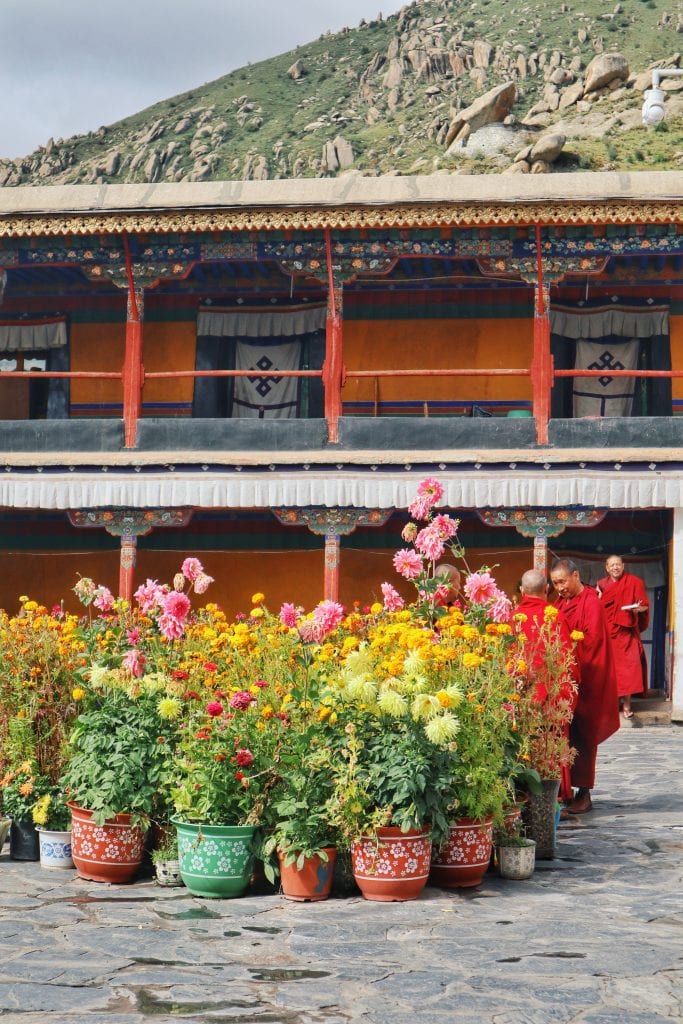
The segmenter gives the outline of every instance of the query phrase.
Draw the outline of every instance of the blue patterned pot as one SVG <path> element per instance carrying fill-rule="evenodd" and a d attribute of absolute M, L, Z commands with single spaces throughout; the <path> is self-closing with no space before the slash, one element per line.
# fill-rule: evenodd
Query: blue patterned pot
<path fill-rule="evenodd" d="M 72 858 L 71 831 L 55 831 L 39 828 L 37 830 L 39 836 L 40 864 L 42 868 L 53 869 L 74 869 L 74 863 Z"/>
<path fill-rule="evenodd" d="M 255 830 L 254 826 L 226 826 L 190 823 L 172 819 L 177 830 L 180 871 L 181 878 L 190 892 L 194 895 L 211 898 L 232 898 L 242 896 L 248 886 L 253 866 L 252 840 Z"/>

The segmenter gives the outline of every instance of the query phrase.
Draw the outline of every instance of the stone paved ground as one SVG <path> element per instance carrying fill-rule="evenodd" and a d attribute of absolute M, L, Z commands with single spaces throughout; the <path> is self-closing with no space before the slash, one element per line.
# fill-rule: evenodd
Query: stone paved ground
<path fill-rule="evenodd" d="M 3 1024 L 124 1024 L 203 1021 L 230 1024 L 431 1024 L 437 1022 L 516 1024 L 649 1024 L 683 1019 L 683 727 L 623 730 L 601 748 L 594 811 L 579 821 L 561 825 L 557 860 L 540 863 L 532 881 L 507 883 L 490 873 L 478 890 L 451 893 L 429 888 L 418 902 L 374 905 L 354 896 L 317 904 L 293 904 L 276 895 L 252 896 L 236 901 L 201 901 L 181 889 L 161 889 L 148 880 L 118 888 L 77 880 L 72 872 L 50 872 L 0 856 L 0 1019 Z"/>

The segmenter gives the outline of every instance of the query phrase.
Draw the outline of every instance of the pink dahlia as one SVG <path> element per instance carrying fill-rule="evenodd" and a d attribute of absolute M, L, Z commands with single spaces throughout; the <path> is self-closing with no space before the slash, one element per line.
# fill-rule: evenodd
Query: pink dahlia
<path fill-rule="evenodd" d="M 203 567 L 200 561 L 195 557 L 188 557 L 183 561 L 181 570 L 184 577 L 191 582 L 194 582 L 199 574 L 203 572 Z"/>
<path fill-rule="evenodd" d="M 445 549 L 444 541 L 439 531 L 431 524 L 419 532 L 415 541 L 415 546 L 418 551 L 423 554 L 432 562 L 438 561 L 444 553 Z"/>
<path fill-rule="evenodd" d="M 239 767 L 248 767 L 254 762 L 254 757 L 250 750 L 246 748 L 240 748 L 235 753 L 235 761 Z"/>
<path fill-rule="evenodd" d="M 237 710 L 247 710 L 255 701 L 255 697 L 247 691 L 239 691 L 234 694 L 230 700 L 231 707 Z"/>
<path fill-rule="evenodd" d="M 498 592 L 494 578 L 488 572 L 472 573 L 467 578 L 464 585 L 464 591 L 468 598 L 475 603 L 484 604 L 495 598 Z"/>
<path fill-rule="evenodd" d="M 224 709 L 222 704 L 218 701 L 212 701 L 207 704 L 206 710 L 208 715 L 212 717 L 220 717 L 223 713 Z"/>
<path fill-rule="evenodd" d="M 194 587 L 195 593 L 199 595 L 204 594 L 210 585 L 210 584 L 214 582 L 214 578 L 203 572 L 200 572 L 194 580 Z"/>
<path fill-rule="evenodd" d="M 299 634 L 302 640 L 307 643 L 319 643 L 323 641 L 325 634 L 322 620 L 311 618 L 302 621 L 298 627 Z"/>
<path fill-rule="evenodd" d="M 403 599 L 393 586 L 387 582 L 381 583 L 381 588 L 384 599 L 384 607 L 389 612 L 394 612 L 403 608 L 405 603 Z"/>
<path fill-rule="evenodd" d="M 182 637 L 184 632 L 184 622 L 174 616 L 163 614 L 158 618 L 157 623 L 161 634 L 168 639 L 178 639 Z"/>
<path fill-rule="evenodd" d="M 93 603 L 94 606 L 103 612 L 107 612 L 111 610 L 114 602 L 114 598 L 112 592 L 105 586 L 99 586 L 95 592 Z"/>
<path fill-rule="evenodd" d="M 164 616 L 169 616 L 183 623 L 187 617 L 191 607 L 190 601 L 186 594 L 175 591 L 171 591 L 165 598 L 163 602 L 163 612 Z"/>
<path fill-rule="evenodd" d="M 134 676 L 138 677 L 143 676 L 146 659 L 143 653 L 136 648 L 132 648 L 125 655 L 122 662 L 122 666 Z"/>
<path fill-rule="evenodd" d="M 393 565 L 397 572 L 405 578 L 411 580 L 417 578 L 423 570 L 422 560 L 417 553 L 408 549 L 401 549 L 395 553 L 393 560 Z"/>
<path fill-rule="evenodd" d="M 280 610 L 279 617 L 283 624 L 289 628 L 293 628 L 296 627 L 298 618 L 302 610 L 301 608 L 296 606 L 292 603 L 283 603 Z"/>
<path fill-rule="evenodd" d="M 444 490 L 440 482 L 435 478 L 428 477 L 418 485 L 417 496 L 429 500 L 432 506 L 436 505 L 443 498 Z"/>
<path fill-rule="evenodd" d="M 343 606 L 336 602 L 329 600 L 324 600 L 317 605 L 313 612 L 313 618 L 321 625 L 323 636 L 325 636 L 332 632 L 340 623 L 343 620 L 345 613 Z"/>
<path fill-rule="evenodd" d="M 497 591 L 494 600 L 489 609 L 489 613 L 493 621 L 497 623 L 505 623 L 509 622 L 513 611 L 511 602 L 503 592 Z"/>
<path fill-rule="evenodd" d="M 162 604 L 164 598 L 167 592 L 167 588 L 159 584 L 157 580 L 153 580 L 148 578 L 145 583 L 139 586 L 134 595 L 140 606 L 142 612 L 146 614 L 150 612 Z"/>
<path fill-rule="evenodd" d="M 432 528 L 436 530 L 442 538 L 449 539 L 456 535 L 459 525 L 459 520 L 453 519 L 448 514 L 439 514 L 434 517 L 431 524 Z"/>

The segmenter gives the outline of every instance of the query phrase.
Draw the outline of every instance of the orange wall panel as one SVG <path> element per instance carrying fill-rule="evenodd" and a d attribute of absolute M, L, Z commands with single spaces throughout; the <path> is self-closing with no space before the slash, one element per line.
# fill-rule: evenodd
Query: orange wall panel
<path fill-rule="evenodd" d="M 97 323 L 91 324 L 73 323 L 70 330 L 71 370 L 78 371 L 122 372 L 125 346 L 125 325 L 121 323 Z M 110 379 L 104 380 L 82 379 L 71 380 L 71 402 L 75 404 L 104 403 L 122 403 L 122 385 L 120 380 Z"/>
<path fill-rule="evenodd" d="M 683 316 L 670 316 L 670 337 L 672 364 L 672 368 L 676 370 L 683 370 Z M 674 378 L 672 384 L 672 397 L 675 399 L 683 399 L 683 378 Z"/>
<path fill-rule="evenodd" d="M 196 322 L 191 322 L 152 322 L 144 324 L 143 337 L 143 362 L 146 372 L 158 372 L 170 370 L 195 369 Z M 192 402 L 194 379 L 190 378 L 148 380 L 144 387 L 143 402 Z"/>

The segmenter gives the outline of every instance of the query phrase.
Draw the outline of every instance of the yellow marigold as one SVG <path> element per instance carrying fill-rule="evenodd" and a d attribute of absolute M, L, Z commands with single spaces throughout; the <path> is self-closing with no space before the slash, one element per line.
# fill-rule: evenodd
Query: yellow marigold
<path fill-rule="evenodd" d="M 255 726 L 258 731 L 264 731 L 266 727 L 264 720 L 260 720 L 256 722 L 256 726 Z"/>
<path fill-rule="evenodd" d="M 488 623 L 485 628 L 486 633 L 492 635 L 497 635 L 498 631 L 498 627 L 496 623 Z"/>
<path fill-rule="evenodd" d="M 80 687 L 74 687 L 72 691 L 72 699 L 77 702 L 83 700 L 87 693 Z"/>
<path fill-rule="evenodd" d="M 435 695 L 443 708 L 450 708 L 452 705 L 452 700 L 450 694 L 445 690 L 439 690 Z"/>
<path fill-rule="evenodd" d="M 472 652 L 466 652 L 463 656 L 462 661 L 464 667 L 473 669 L 478 667 L 483 661 L 482 657 Z"/>
<path fill-rule="evenodd" d="M 50 802 L 50 795 L 47 794 L 42 797 L 33 805 L 32 812 L 32 819 L 35 825 L 42 826 L 46 825 L 48 818 L 48 810 Z"/>
<path fill-rule="evenodd" d="M 463 628 L 463 638 L 468 641 L 472 641 L 478 639 L 480 635 L 479 630 L 473 626 L 468 625 Z"/>
<path fill-rule="evenodd" d="M 524 660 L 520 659 L 516 663 L 516 671 L 521 674 L 526 674 L 528 668 L 527 664 Z"/>
<path fill-rule="evenodd" d="M 513 616 L 514 621 L 521 623 L 526 622 L 528 618 L 526 614 L 520 612 L 516 612 Z"/>
<path fill-rule="evenodd" d="M 38 602 L 31 600 L 27 600 L 24 604 L 26 611 L 33 611 L 37 610 L 38 606 Z"/>
<path fill-rule="evenodd" d="M 330 716 L 332 712 L 332 708 L 322 705 L 318 710 L 317 716 L 319 721 L 322 722 Z"/>
<path fill-rule="evenodd" d="M 573 630 L 570 635 L 572 640 L 576 642 L 580 641 L 584 639 L 584 633 L 579 630 Z"/>
<path fill-rule="evenodd" d="M 265 600 L 265 595 L 261 592 L 257 592 L 252 595 L 251 600 L 252 605 L 255 606 L 261 605 Z"/>
<path fill-rule="evenodd" d="M 378 602 L 373 602 L 370 607 L 371 614 L 376 615 L 380 614 L 383 609 L 382 603 Z"/>
<path fill-rule="evenodd" d="M 511 634 L 512 630 L 511 626 L 507 623 L 499 623 L 497 629 L 498 635 L 507 635 Z"/>
<path fill-rule="evenodd" d="M 264 614 L 264 610 L 260 607 L 253 607 L 250 612 L 250 617 L 253 619 L 259 619 L 263 618 Z"/>
<path fill-rule="evenodd" d="M 551 605 L 547 605 L 544 609 L 544 618 L 552 621 L 558 617 L 559 611 L 555 606 Z"/>
<path fill-rule="evenodd" d="M 268 704 L 263 707 L 261 713 L 261 717 L 267 720 L 271 719 L 274 714 L 274 710 L 272 705 Z"/>
<path fill-rule="evenodd" d="M 27 601 L 28 603 L 29 597 L 25 595 L 23 595 L 19 597 L 19 602 L 23 605 L 25 605 Z"/>

